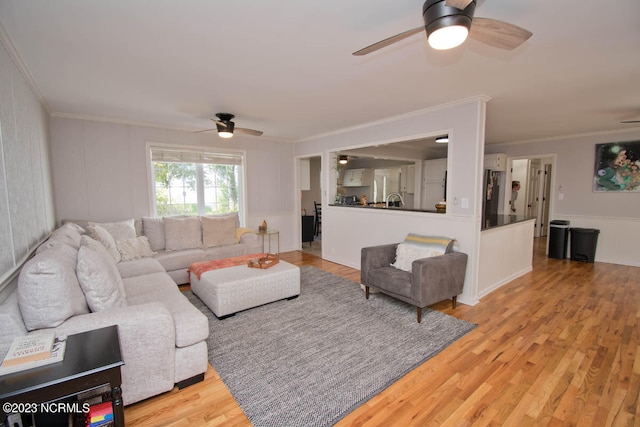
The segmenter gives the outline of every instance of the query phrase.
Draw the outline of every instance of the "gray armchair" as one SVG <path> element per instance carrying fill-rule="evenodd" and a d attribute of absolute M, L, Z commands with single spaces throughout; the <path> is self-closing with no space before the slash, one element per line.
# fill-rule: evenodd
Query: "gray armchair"
<path fill-rule="evenodd" d="M 420 259 L 413 261 L 411 272 L 398 269 L 390 265 L 396 259 L 396 250 L 398 243 L 385 245 L 361 248 L 361 282 L 365 287 L 365 295 L 369 300 L 369 292 L 371 288 L 417 307 L 417 322 L 421 322 L 423 308 L 440 301 L 451 298 L 453 308 L 456 307 L 457 297 L 463 290 L 467 260 L 467 254 L 456 252 L 448 252 L 443 255 Z"/>

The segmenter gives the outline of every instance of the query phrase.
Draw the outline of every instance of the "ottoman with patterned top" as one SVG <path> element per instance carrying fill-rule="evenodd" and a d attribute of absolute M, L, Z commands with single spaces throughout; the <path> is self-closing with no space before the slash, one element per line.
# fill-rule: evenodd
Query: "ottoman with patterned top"
<path fill-rule="evenodd" d="M 228 317 L 240 311 L 283 299 L 292 299 L 300 295 L 300 271 L 298 267 L 280 259 L 279 263 L 268 269 L 249 268 L 246 264 L 207 271 L 201 274 L 199 279 L 194 272 L 190 272 L 191 289 L 213 312 L 219 318 Z"/>

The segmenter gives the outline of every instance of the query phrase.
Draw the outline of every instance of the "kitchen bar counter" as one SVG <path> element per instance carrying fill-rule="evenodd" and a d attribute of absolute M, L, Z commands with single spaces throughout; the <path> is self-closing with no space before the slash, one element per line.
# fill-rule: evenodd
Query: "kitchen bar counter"
<path fill-rule="evenodd" d="M 535 218 L 499 215 L 495 219 L 497 224 L 481 230 L 480 241 L 477 296 L 481 297 L 532 270 L 533 252 L 533 242 Z"/>
<path fill-rule="evenodd" d="M 481 228 L 482 231 L 495 228 L 517 223 L 534 219 L 534 217 L 530 217 L 522 215 L 492 215 L 486 218 Z"/>
<path fill-rule="evenodd" d="M 434 209 L 432 210 L 420 209 L 400 207 L 389 207 L 372 204 L 366 205 L 357 204 L 353 205 L 333 204 L 328 205 L 334 207 L 339 207 L 361 209 L 370 209 L 385 210 L 402 211 L 413 212 L 436 213 L 445 213 L 443 212 L 439 212 Z"/>

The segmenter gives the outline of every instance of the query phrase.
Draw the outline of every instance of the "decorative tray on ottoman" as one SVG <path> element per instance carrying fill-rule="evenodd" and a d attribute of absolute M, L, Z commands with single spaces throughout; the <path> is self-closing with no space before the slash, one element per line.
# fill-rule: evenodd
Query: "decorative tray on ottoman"
<path fill-rule="evenodd" d="M 279 257 L 275 254 L 267 254 L 266 256 L 259 258 L 251 260 L 247 263 L 248 267 L 253 268 L 267 269 L 279 263 Z"/>

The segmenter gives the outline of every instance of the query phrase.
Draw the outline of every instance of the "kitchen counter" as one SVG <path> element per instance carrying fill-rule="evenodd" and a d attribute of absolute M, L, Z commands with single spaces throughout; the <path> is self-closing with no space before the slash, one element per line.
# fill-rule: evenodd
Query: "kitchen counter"
<path fill-rule="evenodd" d="M 446 213 L 444 212 L 439 212 L 434 209 L 430 210 L 400 207 L 392 207 L 380 206 L 380 204 L 376 204 L 362 205 L 358 204 L 354 205 L 330 204 L 328 205 L 334 207 L 339 207 L 359 209 L 370 209 L 385 210 L 402 211 L 413 212 L 436 213 Z"/>
<path fill-rule="evenodd" d="M 481 297 L 532 270 L 534 229 L 535 219 L 522 216 L 497 215 L 493 218 L 495 226 L 490 224 L 488 228 L 483 228 L 480 234 L 477 295 Z"/>
<path fill-rule="evenodd" d="M 504 226 L 521 222 L 531 220 L 536 218 L 523 215 L 492 215 L 486 218 L 481 228 L 482 231 Z"/>

